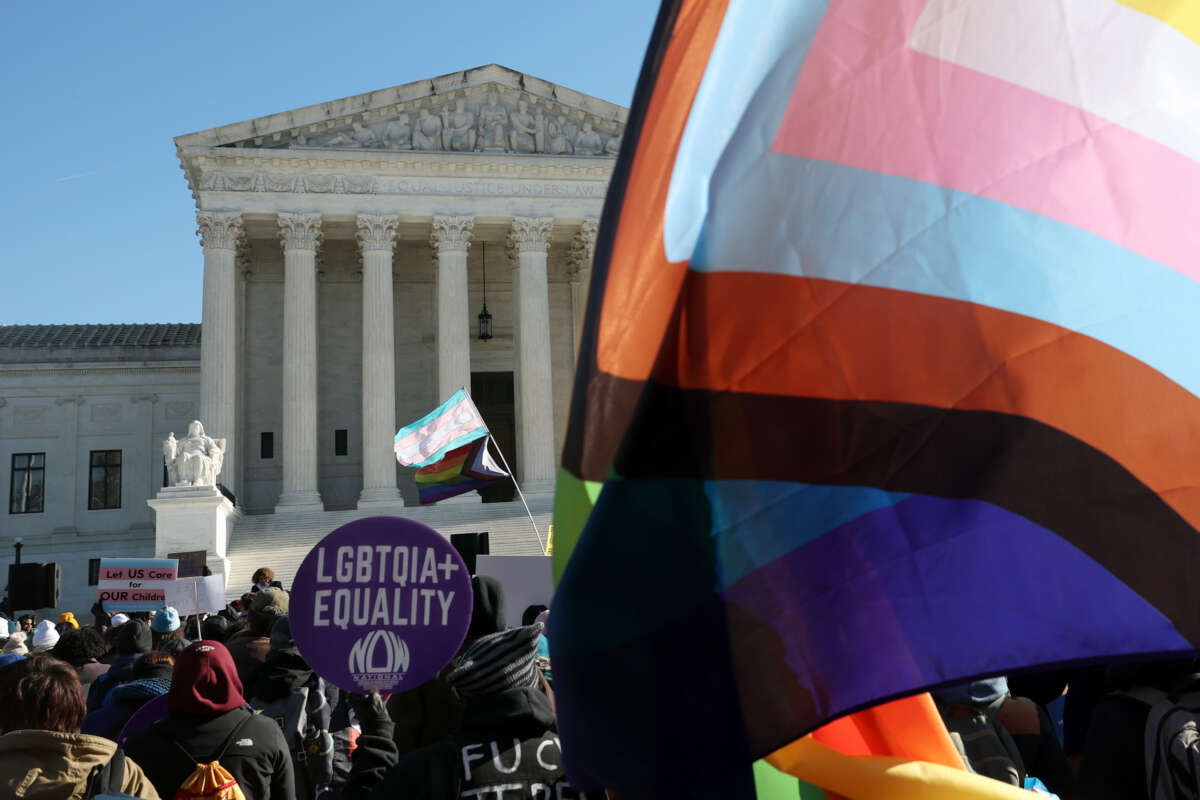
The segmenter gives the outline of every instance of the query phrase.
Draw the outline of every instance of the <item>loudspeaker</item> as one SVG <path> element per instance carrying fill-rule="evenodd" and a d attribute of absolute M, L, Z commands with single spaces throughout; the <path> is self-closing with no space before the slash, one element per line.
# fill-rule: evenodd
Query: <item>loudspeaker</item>
<path fill-rule="evenodd" d="M 44 578 L 44 565 L 40 563 L 9 564 L 8 596 L 11 608 L 15 611 L 31 611 L 46 607 L 41 604 Z"/>
<path fill-rule="evenodd" d="M 452 546 L 459 552 L 467 566 L 469 575 L 474 575 L 476 571 L 476 556 L 489 554 L 489 543 L 488 532 L 479 532 L 456 534 L 450 535 Z"/>
<path fill-rule="evenodd" d="M 59 605 L 61 597 L 61 566 L 55 562 L 45 563 L 43 568 L 42 593 L 40 608 L 55 608 Z"/>

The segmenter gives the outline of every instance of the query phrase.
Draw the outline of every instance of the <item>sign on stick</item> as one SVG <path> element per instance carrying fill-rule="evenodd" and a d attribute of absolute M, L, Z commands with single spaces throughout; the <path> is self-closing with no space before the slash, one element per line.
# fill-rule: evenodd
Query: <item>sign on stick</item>
<path fill-rule="evenodd" d="M 102 558 L 99 571 L 98 598 L 105 612 L 128 611 L 153 611 L 166 605 L 166 584 L 176 581 L 178 562 L 173 559 Z"/>
<path fill-rule="evenodd" d="M 207 551 L 202 550 L 173 553 L 168 553 L 166 557 L 178 560 L 178 579 L 203 576 L 207 558 Z"/>
<path fill-rule="evenodd" d="M 294 638 L 307 663 L 325 679 L 345 690 L 359 692 L 377 689 L 382 693 L 413 688 L 432 677 L 454 657 L 466 636 L 473 605 L 471 581 L 464 562 L 446 538 L 429 527 L 406 518 L 374 517 L 354 521 L 330 533 L 310 551 L 300 566 L 292 588 L 289 615 Z"/>
<path fill-rule="evenodd" d="M 166 604 L 175 608 L 181 617 L 219 611 L 225 607 L 224 590 L 224 576 L 220 575 L 202 577 L 180 578 L 174 582 L 166 585 Z"/>

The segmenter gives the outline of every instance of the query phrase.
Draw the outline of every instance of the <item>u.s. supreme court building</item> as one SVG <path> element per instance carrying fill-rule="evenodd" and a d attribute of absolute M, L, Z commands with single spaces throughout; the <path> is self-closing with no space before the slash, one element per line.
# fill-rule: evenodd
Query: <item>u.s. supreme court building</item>
<path fill-rule="evenodd" d="M 0 549 L 21 537 L 24 561 L 56 561 L 63 565 L 63 608 L 85 613 L 96 595 L 86 584 L 99 556 L 153 553 L 155 513 L 147 504 L 163 485 L 162 440 L 198 418 L 210 436 L 228 440 L 221 480 L 238 508 L 228 546 L 229 592 L 244 590 L 254 567 L 271 564 L 285 580 L 319 536 L 357 517 L 379 513 L 410 515 L 444 532 L 489 531 L 493 553 L 534 553 L 541 547 L 509 483 L 435 506 L 419 507 L 411 469 L 397 466 L 391 444 L 397 428 L 425 414 L 460 387 L 468 388 L 529 498 L 542 538 L 550 521 L 551 492 L 565 427 L 598 219 L 628 110 L 501 66 L 491 65 L 180 136 L 174 140 L 188 189 L 195 200 L 199 244 L 193 269 L 204 271 L 202 324 L 0 326 L 0 464 L 10 496 Z"/>

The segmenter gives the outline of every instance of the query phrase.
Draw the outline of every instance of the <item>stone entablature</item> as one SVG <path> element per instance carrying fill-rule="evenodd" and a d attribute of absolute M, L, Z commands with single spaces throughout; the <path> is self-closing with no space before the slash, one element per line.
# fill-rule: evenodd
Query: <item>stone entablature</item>
<path fill-rule="evenodd" d="M 199 146 L 262 149 L 326 148 L 363 150 L 480 152 L 615 157 L 629 110 L 511 69 L 490 65 L 177 137 L 177 147 Z"/>

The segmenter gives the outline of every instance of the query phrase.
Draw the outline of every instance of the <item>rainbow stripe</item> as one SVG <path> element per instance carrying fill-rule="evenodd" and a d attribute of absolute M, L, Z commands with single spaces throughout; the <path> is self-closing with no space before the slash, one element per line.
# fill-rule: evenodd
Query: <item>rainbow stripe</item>
<path fill-rule="evenodd" d="M 677 791 L 681 774 L 730 798 L 746 794 L 748 764 L 845 714 L 958 680 L 1037 667 L 1193 651 L 1200 646 L 1200 589 L 1191 573 L 1200 556 L 1200 367 L 1191 344 L 1200 334 L 1200 228 L 1192 220 L 1200 193 L 1200 14 L 1195 3 L 1145 0 L 666 0 L 652 40 L 602 223 L 555 509 L 555 676 L 567 768 L 575 784 L 644 793 Z M 628 731 L 638 729 L 643 758 L 627 758 Z M 811 748 L 787 763 L 814 765 Z M 610 592 L 616 573 L 628 591 Z"/>
<path fill-rule="evenodd" d="M 486 447 L 489 436 L 484 435 L 465 445 L 449 451 L 437 462 L 421 468 L 414 474 L 419 494 L 419 500 L 422 505 L 433 503 L 486 486 L 495 480 L 507 477 L 507 473 L 495 464 L 488 453 Z"/>

